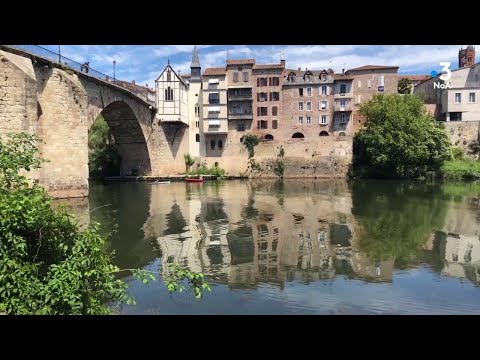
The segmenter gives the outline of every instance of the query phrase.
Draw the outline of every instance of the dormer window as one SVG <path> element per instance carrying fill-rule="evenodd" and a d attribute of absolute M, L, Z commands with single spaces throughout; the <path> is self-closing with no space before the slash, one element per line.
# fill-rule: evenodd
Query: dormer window
<path fill-rule="evenodd" d="M 295 81 L 296 74 L 294 72 L 290 72 L 292 73 L 289 73 L 287 80 L 292 83 L 296 82 Z"/>
<path fill-rule="evenodd" d="M 324 69 L 320 74 L 320 80 L 323 81 L 327 81 L 327 73 Z"/>
<path fill-rule="evenodd" d="M 304 76 L 305 83 L 306 82 L 310 82 L 312 81 L 312 77 L 313 75 L 311 71 L 307 71 Z"/>

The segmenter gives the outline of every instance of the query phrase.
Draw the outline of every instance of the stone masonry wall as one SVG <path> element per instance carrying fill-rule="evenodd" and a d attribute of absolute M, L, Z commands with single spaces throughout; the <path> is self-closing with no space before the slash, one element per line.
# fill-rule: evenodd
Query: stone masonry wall
<path fill-rule="evenodd" d="M 478 159 L 478 154 L 471 154 L 469 147 L 473 143 L 478 141 L 479 137 L 479 129 L 480 121 L 450 121 L 448 122 L 441 122 L 445 127 L 447 133 L 453 146 L 462 149 L 467 156 L 473 159 Z"/>

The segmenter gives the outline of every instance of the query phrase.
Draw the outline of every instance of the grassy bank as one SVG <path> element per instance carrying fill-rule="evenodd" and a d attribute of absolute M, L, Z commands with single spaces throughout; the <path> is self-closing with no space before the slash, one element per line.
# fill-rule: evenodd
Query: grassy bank
<path fill-rule="evenodd" d="M 457 159 L 444 162 L 440 169 L 441 173 L 441 177 L 446 180 L 473 180 L 480 179 L 480 162 L 472 160 L 461 160 Z"/>

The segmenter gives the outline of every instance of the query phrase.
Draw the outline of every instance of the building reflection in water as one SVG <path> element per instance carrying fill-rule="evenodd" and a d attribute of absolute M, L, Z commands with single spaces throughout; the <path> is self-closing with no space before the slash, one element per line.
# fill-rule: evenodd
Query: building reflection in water
<path fill-rule="evenodd" d="M 227 187 L 223 183 L 187 184 L 169 184 L 168 189 L 158 186 L 152 187 L 150 216 L 143 230 L 155 233 L 162 255 L 161 270 L 164 274 L 168 263 L 177 262 L 194 271 L 202 272 L 213 282 L 228 283 L 231 288 L 255 287 L 260 283 L 266 283 L 283 288 L 286 281 L 300 281 L 304 283 L 332 279 L 336 276 L 382 282 L 392 282 L 393 260 L 373 262 L 360 252 L 356 243 L 354 218 L 351 214 L 351 195 L 346 183 L 306 182 L 286 182 L 280 201 L 272 201 L 272 191 L 277 185 L 273 182 L 229 182 Z M 146 237 L 154 235 L 150 232 Z"/>
<path fill-rule="evenodd" d="M 472 204 L 472 195 L 459 196 L 451 189 L 385 182 L 371 183 L 364 181 L 349 186 L 345 182 L 288 180 L 283 183 L 263 181 L 206 182 L 202 184 L 172 183 L 167 185 L 123 184 L 92 187 L 90 199 L 73 199 L 61 201 L 78 216 L 83 227 L 90 220 L 100 221 L 106 233 L 116 230 L 110 237 L 108 249 L 116 251 L 115 262 L 122 268 L 142 267 L 161 256 L 161 272 L 166 272 L 168 262 L 187 265 L 191 270 L 205 273 L 210 281 L 228 284 L 232 288 L 255 288 L 261 283 L 283 288 L 288 281 L 307 283 L 321 280 L 329 281 L 338 276 L 372 282 L 392 282 L 394 269 L 426 265 L 441 275 L 464 279 L 480 285 L 480 203 Z"/>

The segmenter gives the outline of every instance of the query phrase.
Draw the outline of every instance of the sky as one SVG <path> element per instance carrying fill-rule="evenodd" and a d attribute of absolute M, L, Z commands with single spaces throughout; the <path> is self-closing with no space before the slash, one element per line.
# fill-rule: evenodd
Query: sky
<path fill-rule="evenodd" d="M 399 66 L 399 74 L 429 74 L 434 70 L 439 72 L 443 69 L 439 62 L 451 62 L 451 70 L 458 68 L 458 49 L 466 45 L 287 45 L 197 45 L 199 49 L 199 55 L 202 71 L 208 67 L 224 67 L 226 59 L 255 59 L 258 64 L 279 63 L 281 57 L 285 58 L 287 68 L 319 70 L 326 68 L 331 68 L 340 73 L 343 68 L 347 69 L 366 65 L 390 65 Z M 191 58 L 193 45 L 61 45 L 61 54 L 78 62 L 82 63 L 86 61 L 90 61 L 90 67 L 107 75 L 113 76 L 113 60 L 116 60 L 116 78 L 125 81 L 135 80 L 137 84 L 153 87 L 154 83 L 169 61 L 175 71 L 179 71 L 183 74 L 190 71 Z M 40 45 L 57 53 L 59 45 Z M 480 49 L 480 45 L 476 45 L 476 49 Z"/>

